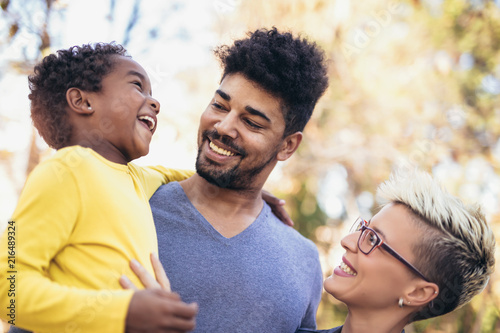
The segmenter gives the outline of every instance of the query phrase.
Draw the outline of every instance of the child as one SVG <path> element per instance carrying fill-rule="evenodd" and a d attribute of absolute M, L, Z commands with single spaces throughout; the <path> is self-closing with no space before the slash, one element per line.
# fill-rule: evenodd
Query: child
<path fill-rule="evenodd" d="M 173 180 L 181 180 L 191 176 L 192 172 L 172 170 L 161 167 L 142 168 L 129 162 L 147 154 L 152 136 L 156 129 L 157 117 L 160 105 L 151 95 L 151 84 L 145 70 L 128 56 L 122 46 L 114 44 L 98 44 L 72 47 L 49 56 L 36 66 L 34 74 L 29 77 L 32 120 L 47 144 L 58 150 L 51 158 L 39 164 L 30 175 L 22 192 L 16 209 L 1 240 L 0 277 L 0 317 L 17 326 L 39 332 L 121 332 L 133 327 L 133 317 L 128 312 L 133 302 L 160 309 L 169 303 L 174 305 L 171 315 L 177 319 L 176 329 L 193 329 L 197 309 L 195 304 L 188 305 L 165 292 L 159 292 L 122 290 L 118 282 L 121 275 L 134 276 L 129 265 L 130 260 L 135 258 L 152 274 L 153 270 L 149 255 L 157 252 L 157 239 L 148 200 L 160 185 Z"/>

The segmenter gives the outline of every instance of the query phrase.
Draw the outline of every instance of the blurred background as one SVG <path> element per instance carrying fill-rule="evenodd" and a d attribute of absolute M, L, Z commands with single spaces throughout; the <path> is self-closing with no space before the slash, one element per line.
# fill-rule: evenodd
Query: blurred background
<path fill-rule="evenodd" d="M 175 168 L 194 168 L 198 120 L 218 85 L 221 72 L 211 53 L 214 47 L 241 37 L 249 30 L 273 26 L 298 33 L 317 42 L 326 52 L 329 63 L 330 87 L 315 109 L 299 151 L 288 162 L 278 165 L 267 184 L 267 189 L 287 201 L 287 208 L 301 233 L 315 242 L 319 248 L 325 276 L 330 275 L 343 253 L 339 242 L 357 216 L 369 218 L 379 209 L 374 194 L 377 185 L 386 179 L 394 168 L 422 168 L 434 174 L 450 191 L 467 202 L 480 202 L 498 239 L 500 229 L 500 1 L 448 0 L 353 1 L 349 0 L 177 0 L 159 1 L 121 0 L 0 0 L 0 226 L 2 231 L 13 211 L 27 175 L 38 162 L 53 153 L 33 129 L 30 121 L 27 78 L 36 62 L 59 49 L 91 42 L 116 42 L 124 45 L 135 60 L 145 67 L 153 84 L 153 94 L 161 103 L 158 128 L 149 155 L 138 160 L 138 164 L 161 164 Z M 444 317 L 417 323 L 407 328 L 406 332 L 500 332 L 500 276 L 496 273 L 483 293 L 466 306 Z M 325 293 L 318 314 L 318 327 L 324 329 L 341 324 L 347 313 L 344 306 Z"/>

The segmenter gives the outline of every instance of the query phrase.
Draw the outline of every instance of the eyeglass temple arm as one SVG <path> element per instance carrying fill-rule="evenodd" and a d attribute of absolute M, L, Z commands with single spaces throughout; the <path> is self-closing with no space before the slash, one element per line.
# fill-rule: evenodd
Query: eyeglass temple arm
<path fill-rule="evenodd" d="M 399 260 L 409 268 L 420 277 L 425 280 L 425 281 L 430 282 L 423 274 L 419 272 L 419 270 L 406 260 L 402 257 L 396 252 L 388 245 L 383 242 L 382 241 L 381 245 L 384 249 L 395 257 Z"/>

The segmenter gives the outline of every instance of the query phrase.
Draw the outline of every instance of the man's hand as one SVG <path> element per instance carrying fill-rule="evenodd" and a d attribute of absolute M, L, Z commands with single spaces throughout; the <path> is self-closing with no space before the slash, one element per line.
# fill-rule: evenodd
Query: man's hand
<path fill-rule="evenodd" d="M 170 286 L 168 279 L 160 262 L 155 255 L 151 255 L 151 259 L 156 276 L 155 280 L 135 259 L 131 263 L 131 268 L 147 289 L 143 290 L 137 290 L 137 288 L 127 277 L 123 276 L 120 279 L 120 283 L 124 289 L 135 289 L 136 291 L 132 297 L 129 307 L 126 320 L 126 333 L 154 332 L 187 332 L 195 329 L 195 318 L 198 311 L 198 307 L 196 303 L 187 304 L 183 302 L 178 294 L 169 292 Z"/>
<path fill-rule="evenodd" d="M 267 191 L 263 190 L 262 191 L 262 199 L 269 205 L 272 210 L 273 214 L 277 217 L 285 224 L 291 226 L 295 225 L 294 224 L 289 215 L 286 211 L 283 206 L 285 205 L 285 200 L 279 199 Z"/>

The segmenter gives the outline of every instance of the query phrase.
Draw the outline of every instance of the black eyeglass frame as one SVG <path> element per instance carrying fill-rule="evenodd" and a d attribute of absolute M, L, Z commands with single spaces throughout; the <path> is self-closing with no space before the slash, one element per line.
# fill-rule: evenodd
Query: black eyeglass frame
<path fill-rule="evenodd" d="M 378 234 L 376 231 L 368 227 L 369 223 L 365 220 L 361 218 L 358 218 L 355 223 L 356 228 L 355 231 L 360 231 L 360 235 L 357 244 L 358 248 L 363 254 L 368 255 L 375 249 L 380 247 L 397 259 L 411 270 L 417 275 L 423 279 L 427 282 L 432 282 L 424 276 L 419 270 L 406 260 L 387 244 L 384 241 Z M 371 247 L 370 251 L 366 252 L 361 249 L 360 240 L 361 242 L 362 236 L 366 230 L 371 231 L 377 238 L 376 244 Z"/>

